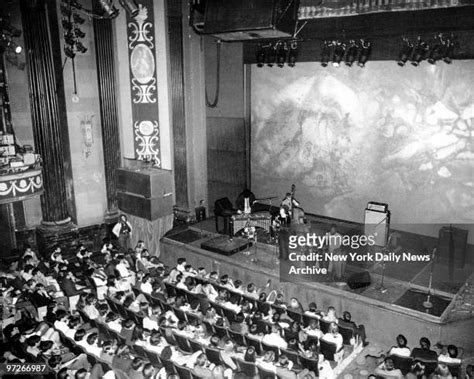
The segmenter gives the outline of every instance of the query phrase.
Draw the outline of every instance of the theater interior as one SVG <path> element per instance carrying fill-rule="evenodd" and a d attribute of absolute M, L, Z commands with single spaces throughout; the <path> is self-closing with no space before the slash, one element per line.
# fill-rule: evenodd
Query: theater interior
<path fill-rule="evenodd" d="M 1 0 L 0 7 L 0 251 L 1 332 L 0 377 L 30 377 L 82 379 L 251 378 L 356 378 L 474 378 L 474 0 Z"/>

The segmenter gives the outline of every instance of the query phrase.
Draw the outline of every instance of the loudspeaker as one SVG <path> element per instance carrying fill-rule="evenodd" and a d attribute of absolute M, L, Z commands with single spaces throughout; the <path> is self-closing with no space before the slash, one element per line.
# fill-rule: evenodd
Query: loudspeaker
<path fill-rule="evenodd" d="M 237 41 L 268 38 L 280 38 L 291 37 L 295 30 L 299 5 L 299 0 L 207 0 L 204 21 L 204 26 L 203 33 L 213 35 L 225 41 Z"/>
<path fill-rule="evenodd" d="M 369 273 L 368 271 L 364 271 L 359 273 L 355 273 L 348 278 L 347 283 L 350 289 L 359 289 L 364 288 L 370 286 L 371 282 L 371 278 Z"/>
<path fill-rule="evenodd" d="M 387 204 L 373 202 L 369 202 L 365 210 L 364 225 L 364 234 L 367 236 L 373 235 L 375 238 L 375 246 L 386 246 L 389 233 L 390 216 L 390 212 Z"/>

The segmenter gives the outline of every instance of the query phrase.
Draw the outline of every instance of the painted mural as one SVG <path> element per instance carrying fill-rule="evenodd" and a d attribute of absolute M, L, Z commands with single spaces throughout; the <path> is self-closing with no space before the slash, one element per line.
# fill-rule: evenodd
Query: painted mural
<path fill-rule="evenodd" d="M 419 67 L 398 67 L 395 62 L 369 62 L 365 68 L 332 67 L 324 68 L 317 63 L 302 63 L 293 68 L 252 68 L 252 189 L 258 197 L 275 195 L 282 196 L 294 182 L 297 188 L 296 197 L 309 212 L 361 222 L 367 201 L 379 201 L 388 203 L 392 212 L 392 219 L 399 223 L 472 223 L 474 219 L 474 67 L 470 61 L 456 61 L 450 65 L 442 63 L 431 65 L 425 62 Z"/>

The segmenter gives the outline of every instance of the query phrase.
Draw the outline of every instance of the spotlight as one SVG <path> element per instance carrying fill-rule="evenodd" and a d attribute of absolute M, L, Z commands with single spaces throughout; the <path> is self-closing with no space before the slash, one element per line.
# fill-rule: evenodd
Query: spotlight
<path fill-rule="evenodd" d="M 134 0 L 119 0 L 119 1 L 121 5 L 129 15 L 129 16 L 133 18 L 137 16 L 139 11 L 139 9 Z"/>
<path fill-rule="evenodd" d="M 79 38 L 83 38 L 85 37 L 85 33 L 77 27 L 75 29 L 74 27 L 74 32 L 76 37 Z"/>
<path fill-rule="evenodd" d="M 274 48 L 277 50 L 277 60 L 276 58 L 277 65 L 278 67 L 283 68 L 285 64 L 287 58 L 287 54 L 288 48 L 286 44 L 287 43 L 281 42 L 277 44 L 278 45 Z"/>
<path fill-rule="evenodd" d="M 76 50 L 81 53 L 84 54 L 87 50 L 87 49 L 82 43 L 78 41 L 77 43 L 76 41 Z"/>
<path fill-rule="evenodd" d="M 418 42 L 415 48 L 414 47 L 413 54 L 411 60 L 411 64 L 416 67 L 420 64 L 420 62 L 424 59 L 426 54 L 429 49 L 428 45 L 425 41 L 421 40 L 421 37 L 418 37 Z"/>
<path fill-rule="evenodd" d="M 344 44 L 339 41 L 334 41 L 333 43 L 334 47 L 333 52 L 333 56 L 332 63 L 333 67 L 339 67 L 345 53 L 345 44 Z"/>
<path fill-rule="evenodd" d="M 407 61 L 412 54 L 413 48 L 413 44 L 406 38 L 402 38 L 402 43 L 399 54 L 399 59 L 397 63 L 400 66 L 404 66 Z"/>
<path fill-rule="evenodd" d="M 73 14 L 73 19 L 75 24 L 79 24 L 82 25 L 85 21 L 85 19 L 76 13 Z"/>
<path fill-rule="evenodd" d="M 297 41 L 292 41 L 290 47 L 288 55 L 288 66 L 290 67 L 294 67 L 296 63 L 298 52 L 298 50 Z"/>
<path fill-rule="evenodd" d="M 99 2 L 108 18 L 112 18 L 112 19 L 118 16 L 119 11 L 118 10 L 112 3 L 106 0 L 99 0 Z"/>
<path fill-rule="evenodd" d="M 75 44 L 76 40 L 73 34 L 69 32 L 65 34 L 65 41 L 67 45 L 73 46 Z"/>
<path fill-rule="evenodd" d="M 63 29 L 68 30 L 72 30 L 73 25 L 72 24 L 71 22 L 66 19 L 63 19 L 62 22 Z"/>
<path fill-rule="evenodd" d="M 350 67 L 354 62 L 357 58 L 358 52 L 358 48 L 356 43 L 354 40 L 350 40 L 349 43 L 349 45 L 347 49 L 345 61 L 345 64 Z"/>
<path fill-rule="evenodd" d="M 65 54 L 68 58 L 73 59 L 75 56 L 75 54 L 73 50 L 70 46 L 66 46 L 64 49 Z"/>
<path fill-rule="evenodd" d="M 371 43 L 364 40 L 361 40 L 360 54 L 358 59 L 358 63 L 357 63 L 359 67 L 363 68 L 368 60 L 371 52 Z"/>
<path fill-rule="evenodd" d="M 324 41 L 322 45 L 321 58 L 321 64 L 323 67 L 327 67 L 330 57 L 331 46 L 331 42 L 325 41 Z"/>
<path fill-rule="evenodd" d="M 264 47 L 260 44 L 257 49 L 256 52 L 257 67 L 263 67 L 265 63 L 266 57 L 265 51 Z"/>
<path fill-rule="evenodd" d="M 272 67 L 275 63 L 277 58 L 277 54 L 276 45 L 274 48 L 270 43 L 267 47 L 266 56 L 266 62 L 269 67 Z"/>

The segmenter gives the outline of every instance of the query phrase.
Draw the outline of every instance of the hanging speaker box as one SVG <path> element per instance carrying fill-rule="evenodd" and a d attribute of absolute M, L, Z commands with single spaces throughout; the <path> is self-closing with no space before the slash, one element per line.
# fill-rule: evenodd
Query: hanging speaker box
<path fill-rule="evenodd" d="M 240 41 L 257 39 L 288 38 L 292 36 L 295 31 L 299 5 L 299 0 L 207 0 L 205 12 L 203 33 L 212 35 L 224 41 Z"/>

